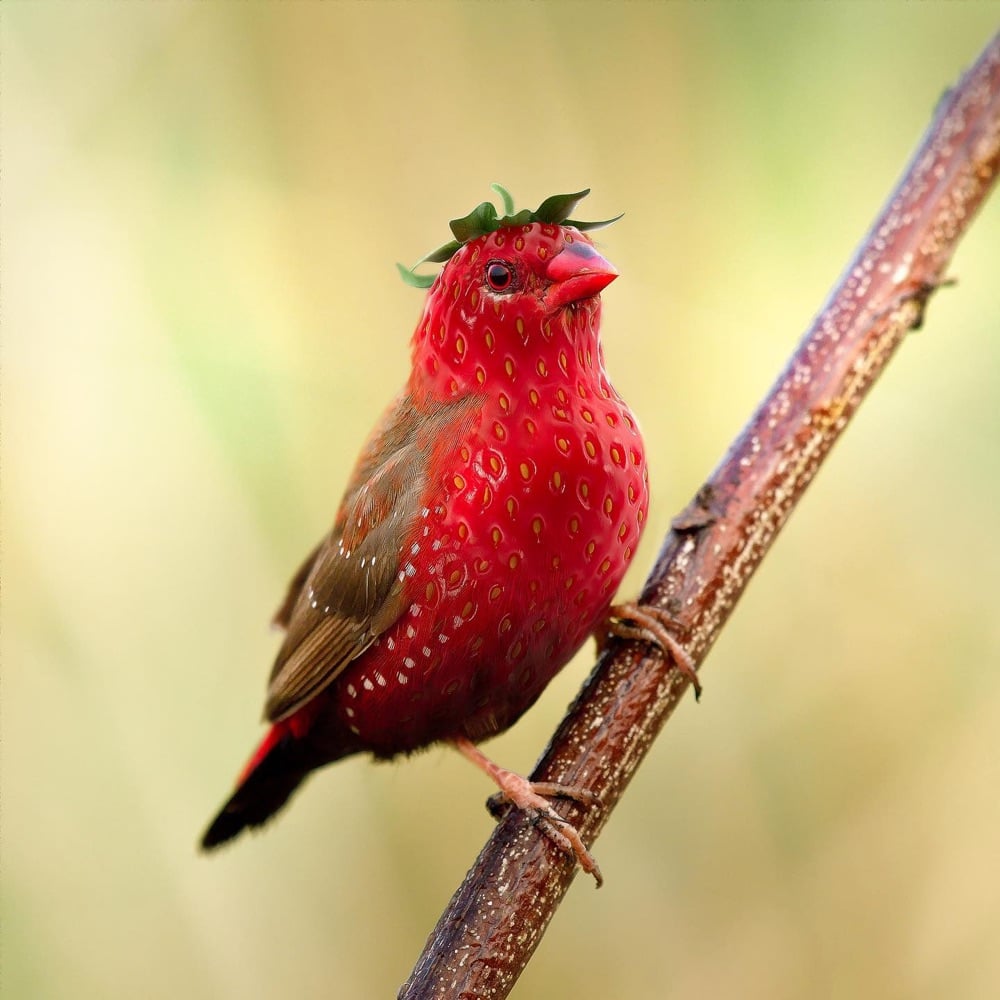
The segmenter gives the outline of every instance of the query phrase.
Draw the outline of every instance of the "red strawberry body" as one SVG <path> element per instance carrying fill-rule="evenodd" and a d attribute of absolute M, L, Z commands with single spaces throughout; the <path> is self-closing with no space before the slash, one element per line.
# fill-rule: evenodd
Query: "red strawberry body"
<path fill-rule="evenodd" d="M 311 770 L 357 751 L 387 757 L 460 736 L 478 742 L 507 728 L 522 714 L 604 618 L 641 535 L 648 502 L 646 462 L 635 420 L 606 377 L 599 340 L 600 292 L 617 274 L 584 234 L 569 226 L 531 222 L 503 227 L 460 245 L 431 288 L 412 345 L 412 373 L 403 392 L 384 417 L 359 459 L 333 529 L 299 572 L 276 619 L 288 629 L 272 675 L 265 713 L 273 726 L 202 842 L 208 848 L 271 816 Z"/>

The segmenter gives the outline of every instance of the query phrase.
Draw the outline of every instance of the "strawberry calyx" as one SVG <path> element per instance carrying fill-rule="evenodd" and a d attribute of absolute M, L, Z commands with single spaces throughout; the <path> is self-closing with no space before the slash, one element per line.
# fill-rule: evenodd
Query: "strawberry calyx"
<path fill-rule="evenodd" d="M 622 215 L 606 220 L 587 222 L 574 220 L 569 217 L 581 200 L 590 192 L 589 188 L 579 192 L 549 196 L 535 210 L 523 209 L 515 213 L 513 199 L 509 192 L 499 184 L 490 185 L 503 201 L 504 215 L 499 217 L 495 206 L 489 202 L 482 202 L 467 215 L 449 222 L 454 239 L 425 255 L 410 268 L 397 264 L 402 280 L 413 287 L 429 288 L 436 276 L 417 274 L 415 269 L 425 263 L 446 263 L 463 245 L 503 228 L 538 223 L 572 227 L 582 232 L 598 229 L 609 225 L 620 219 Z"/>

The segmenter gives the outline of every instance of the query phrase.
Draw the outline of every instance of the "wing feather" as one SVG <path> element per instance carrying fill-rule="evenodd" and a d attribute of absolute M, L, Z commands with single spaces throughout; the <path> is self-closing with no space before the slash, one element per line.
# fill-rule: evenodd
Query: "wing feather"
<path fill-rule="evenodd" d="M 272 619 L 272 625 L 287 630 L 292 611 L 304 584 L 322 548 L 322 543 L 314 548 L 303 562 L 289 583 L 284 600 L 275 613 Z"/>
<path fill-rule="evenodd" d="M 468 399 L 436 407 L 432 416 L 418 413 L 409 396 L 400 397 L 362 453 L 332 530 L 299 569 L 274 620 L 288 630 L 271 672 L 264 718 L 274 723 L 294 713 L 331 683 L 349 663 L 362 654 L 405 610 L 407 602 L 400 576 L 404 546 L 415 526 L 426 498 L 433 441 L 450 440 L 470 422 L 480 403 Z"/>

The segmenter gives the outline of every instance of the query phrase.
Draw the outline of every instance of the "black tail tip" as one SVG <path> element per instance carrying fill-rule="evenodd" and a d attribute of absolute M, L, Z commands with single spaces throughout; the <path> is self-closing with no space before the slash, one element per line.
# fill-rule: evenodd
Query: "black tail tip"
<path fill-rule="evenodd" d="M 204 852 L 210 852 L 239 836 L 244 830 L 259 827 L 268 822 L 284 805 L 301 780 L 301 776 L 293 783 L 290 778 L 283 786 L 275 787 L 273 783 L 263 789 L 270 794 L 261 794 L 261 788 L 252 778 L 238 788 L 212 821 L 200 839 L 200 849 Z"/>
<path fill-rule="evenodd" d="M 200 845 L 202 851 L 208 852 L 237 837 L 243 830 L 261 826 L 282 809 L 311 769 L 302 763 L 295 745 L 289 741 L 276 743 L 269 752 L 244 778 L 213 820 L 201 838 Z"/>
<path fill-rule="evenodd" d="M 208 853 L 238 836 L 248 825 L 240 816 L 229 811 L 225 806 L 208 827 L 201 838 L 199 845 L 201 851 Z"/>

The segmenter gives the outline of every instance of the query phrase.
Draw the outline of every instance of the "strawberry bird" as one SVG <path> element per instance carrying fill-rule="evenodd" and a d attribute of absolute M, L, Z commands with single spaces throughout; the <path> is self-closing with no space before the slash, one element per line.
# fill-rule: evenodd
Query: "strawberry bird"
<path fill-rule="evenodd" d="M 611 603 L 643 533 L 649 498 L 646 456 L 636 419 L 607 377 L 600 343 L 601 292 L 618 274 L 586 234 L 601 225 L 568 219 L 587 191 L 547 198 L 536 210 L 515 213 L 508 192 L 494 185 L 504 202 L 503 218 L 488 201 L 450 224 L 454 240 L 419 261 L 445 264 L 434 279 L 402 268 L 404 278 L 430 288 L 412 340 L 410 377 L 363 447 L 331 529 L 297 571 L 273 620 L 286 631 L 269 679 L 264 714 L 270 728 L 202 839 L 203 849 L 213 848 L 272 817 L 313 770 L 358 752 L 384 760 L 440 742 L 450 743 L 490 776 L 513 805 L 533 813 L 543 831 L 600 881 L 600 872 L 575 829 L 552 810 L 546 797 L 562 794 L 589 803 L 590 793 L 562 786 L 538 785 L 491 762 L 477 745 L 513 725 L 590 635 L 600 630 L 646 639 L 670 650 L 683 673 L 693 669 L 662 616 L 648 609 Z"/>

